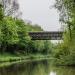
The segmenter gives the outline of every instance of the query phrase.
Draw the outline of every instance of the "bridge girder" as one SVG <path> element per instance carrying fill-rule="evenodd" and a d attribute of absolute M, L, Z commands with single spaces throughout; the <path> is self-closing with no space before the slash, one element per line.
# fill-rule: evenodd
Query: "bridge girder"
<path fill-rule="evenodd" d="M 55 31 L 51 32 L 29 32 L 29 36 L 30 36 L 32 40 L 62 40 L 63 38 L 63 33 L 64 32 L 60 31 L 55 32 L 57 31 L 53 32 Z"/>

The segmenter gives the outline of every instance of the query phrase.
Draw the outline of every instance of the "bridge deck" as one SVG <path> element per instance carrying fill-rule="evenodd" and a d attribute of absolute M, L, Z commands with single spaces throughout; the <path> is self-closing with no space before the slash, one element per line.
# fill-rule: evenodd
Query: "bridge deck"
<path fill-rule="evenodd" d="M 57 31 L 53 32 L 55 31 L 51 32 L 29 32 L 29 34 L 32 40 L 62 40 L 62 37 L 63 33 L 64 32 L 60 31 L 55 32 Z"/>

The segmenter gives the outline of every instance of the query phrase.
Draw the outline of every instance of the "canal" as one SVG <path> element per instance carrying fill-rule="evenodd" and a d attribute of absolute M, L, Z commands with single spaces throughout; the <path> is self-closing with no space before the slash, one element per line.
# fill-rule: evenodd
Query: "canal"
<path fill-rule="evenodd" d="M 75 75 L 75 67 L 71 67 L 57 66 L 52 66 L 50 60 L 44 60 L 42 61 L 32 61 L 20 63 L 16 64 L 16 63 L 9 66 L 1 67 L 0 68 L 0 75 Z"/>

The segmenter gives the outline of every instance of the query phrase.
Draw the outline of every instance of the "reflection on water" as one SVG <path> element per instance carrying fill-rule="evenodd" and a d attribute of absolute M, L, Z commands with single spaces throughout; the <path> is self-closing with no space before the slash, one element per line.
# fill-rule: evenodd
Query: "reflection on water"
<path fill-rule="evenodd" d="M 75 68 L 73 67 L 55 67 L 54 65 L 54 67 L 50 65 L 50 61 L 45 60 L 43 61 L 38 61 L 32 62 L 28 62 L 17 64 L 12 65 L 7 67 L 1 67 L 0 70 L 0 75 L 75 75 Z"/>
<path fill-rule="evenodd" d="M 56 75 L 56 72 L 51 71 L 50 74 L 51 75 Z"/>

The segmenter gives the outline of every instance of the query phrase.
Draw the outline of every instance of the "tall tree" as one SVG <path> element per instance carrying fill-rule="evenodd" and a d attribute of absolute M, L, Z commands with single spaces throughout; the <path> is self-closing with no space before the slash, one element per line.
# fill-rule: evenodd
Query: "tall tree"
<path fill-rule="evenodd" d="M 18 0 L 2 0 L 2 3 L 4 8 L 4 12 L 6 16 L 11 16 L 17 18 L 19 18 L 21 14 L 20 10 L 19 9 L 19 5 Z"/>
<path fill-rule="evenodd" d="M 1 3 L 0 6 L 0 20 L 2 20 L 4 16 L 3 11 L 3 7 Z"/>

